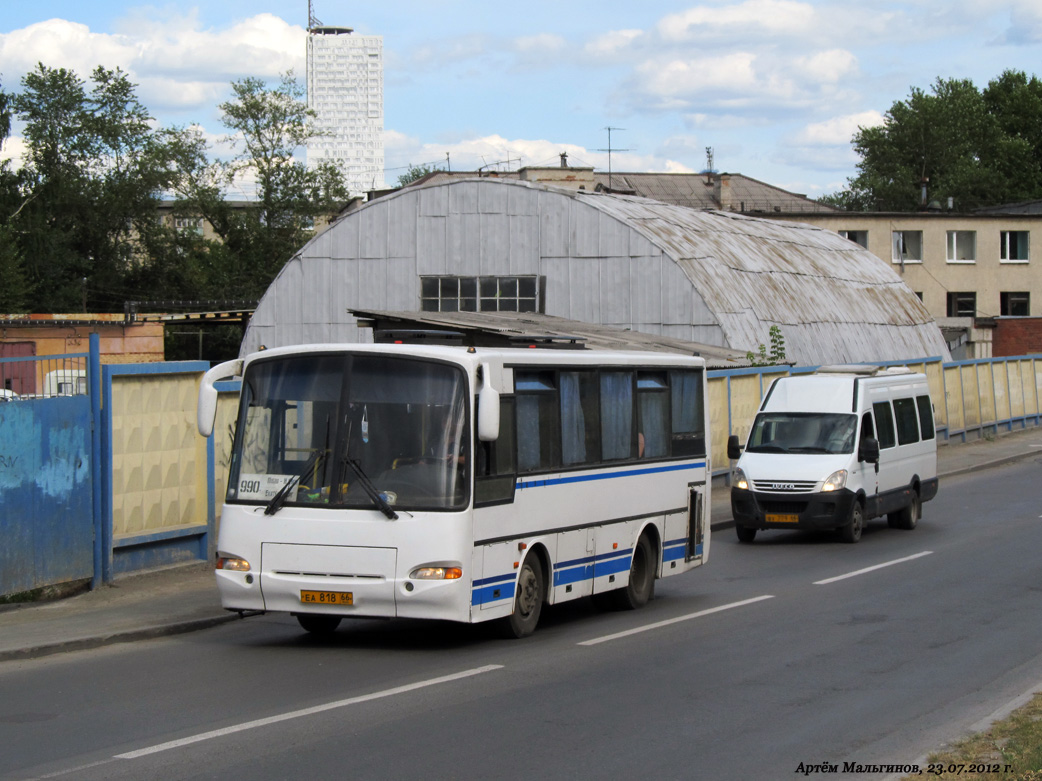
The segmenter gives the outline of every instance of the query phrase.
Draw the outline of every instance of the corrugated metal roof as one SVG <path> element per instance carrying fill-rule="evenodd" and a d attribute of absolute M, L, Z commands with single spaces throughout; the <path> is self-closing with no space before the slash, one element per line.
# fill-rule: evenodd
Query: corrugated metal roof
<path fill-rule="evenodd" d="M 731 213 L 692 210 L 628 196 L 579 193 L 576 197 L 601 211 L 613 214 L 663 249 L 680 266 L 720 321 L 731 346 L 763 343 L 770 325 L 779 325 L 786 340 L 787 354 L 803 363 L 826 363 L 885 359 L 878 356 L 882 344 L 891 358 L 948 356 L 943 337 L 924 305 L 889 266 L 871 253 L 831 231 L 799 223 L 779 222 Z"/>
<path fill-rule="evenodd" d="M 419 311 L 421 275 L 536 275 L 546 281 L 545 312 L 559 317 L 693 342 L 707 342 L 742 354 L 770 341 L 769 327 L 780 326 L 788 359 L 802 365 L 949 356 L 945 342 L 929 313 L 889 264 L 832 231 L 796 223 L 762 219 L 736 213 L 692 209 L 633 196 L 558 188 L 532 182 L 482 177 L 405 188 L 345 216 L 286 265 L 257 308 L 243 344 L 243 351 L 307 340 L 358 339 L 350 309 L 364 307 L 382 311 Z"/>
<path fill-rule="evenodd" d="M 536 342 L 551 341 L 561 345 L 577 339 L 577 346 L 595 350 L 633 350 L 703 356 L 709 368 L 736 368 L 750 365 L 745 354 L 734 350 L 652 334 L 615 328 L 537 313 L 499 312 L 425 312 L 352 309 L 350 313 L 360 320 L 372 321 L 372 328 L 419 329 L 428 328 L 440 331 L 456 331 L 464 334 L 462 343 L 480 346 L 483 337 L 490 336 L 507 340 Z"/>

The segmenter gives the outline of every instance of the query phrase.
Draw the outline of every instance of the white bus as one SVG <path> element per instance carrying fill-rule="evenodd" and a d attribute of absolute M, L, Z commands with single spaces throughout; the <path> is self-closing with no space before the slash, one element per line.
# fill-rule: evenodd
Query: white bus
<path fill-rule="evenodd" d="M 206 437 L 213 431 L 217 380 L 242 376 L 240 404 L 217 546 L 216 576 L 224 608 L 237 611 L 289 612 L 308 632 L 331 633 L 344 617 L 405 617 L 477 622 L 498 619 L 508 635 L 522 637 L 534 631 L 543 606 L 591 595 L 624 608 L 641 607 L 653 594 L 655 578 L 681 573 L 707 561 L 709 550 L 710 472 L 704 360 L 663 353 L 602 352 L 579 349 L 492 349 L 454 346 L 358 344 L 274 348 L 213 367 L 200 386 L 199 431 Z"/>

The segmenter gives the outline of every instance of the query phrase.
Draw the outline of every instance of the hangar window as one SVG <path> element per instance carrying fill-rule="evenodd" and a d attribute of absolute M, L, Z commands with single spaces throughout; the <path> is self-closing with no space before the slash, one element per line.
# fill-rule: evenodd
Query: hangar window
<path fill-rule="evenodd" d="M 894 263 L 921 263 L 923 259 L 923 238 L 922 231 L 892 231 L 892 259 Z"/>
<path fill-rule="evenodd" d="M 448 312 L 504 311 L 523 312 L 545 312 L 542 291 L 545 291 L 545 278 L 536 276 L 421 276 L 421 311 Z"/>

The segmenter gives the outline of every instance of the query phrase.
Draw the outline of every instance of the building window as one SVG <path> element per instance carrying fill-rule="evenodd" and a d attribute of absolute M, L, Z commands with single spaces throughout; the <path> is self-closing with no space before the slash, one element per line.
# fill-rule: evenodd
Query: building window
<path fill-rule="evenodd" d="M 1001 231 L 1000 236 L 1000 261 L 1006 263 L 1026 263 L 1029 259 L 1029 231 Z"/>
<path fill-rule="evenodd" d="M 976 231 L 965 231 L 949 230 L 947 234 L 947 262 L 952 263 L 972 263 L 976 261 Z"/>
<path fill-rule="evenodd" d="M 866 249 L 868 248 L 868 231 L 864 230 L 841 230 L 838 231 L 841 236 L 857 244 Z"/>
<path fill-rule="evenodd" d="M 949 292 L 947 295 L 947 317 L 976 317 L 976 292 Z"/>
<path fill-rule="evenodd" d="M 1030 296 L 1028 292 L 1000 292 L 1000 314 L 1003 316 L 1029 316 L 1030 312 Z"/>
<path fill-rule="evenodd" d="M 421 311 L 449 312 L 500 311 L 529 312 L 544 312 L 540 292 L 540 278 L 535 276 L 485 276 L 479 277 L 434 276 L 421 278 Z"/>
<path fill-rule="evenodd" d="M 923 259 L 923 242 L 922 231 L 893 231 L 892 236 L 893 263 L 921 263 Z"/>
<path fill-rule="evenodd" d="M 174 229 L 185 232 L 193 232 L 199 235 L 203 235 L 203 222 L 202 218 L 196 218 L 174 217 Z"/>

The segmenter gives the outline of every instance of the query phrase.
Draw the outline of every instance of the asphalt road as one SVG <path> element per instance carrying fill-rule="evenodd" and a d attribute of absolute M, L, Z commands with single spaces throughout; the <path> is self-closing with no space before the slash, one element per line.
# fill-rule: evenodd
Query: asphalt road
<path fill-rule="evenodd" d="M 752 546 L 738 544 L 731 530 L 714 533 L 710 563 L 699 571 L 659 581 L 656 599 L 640 612 L 600 613 L 587 601 L 548 609 L 535 635 L 523 641 L 498 640 L 484 626 L 362 621 L 344 625 L 329 642 L 305 636 L 290 617 L 262 616 L 189 635 L 0 665 L 0 779 L 378 778 L 579 778 L 790 779 L 802 763 L 906 764 L 961 734 L 1042 680 L 1042 458 L 942 482 L 939 497 L 926 505 L 918 530 L 892 531 L 882 519 L 871 522 L 857 546 L 794 532 L 764 532 Z"/>

